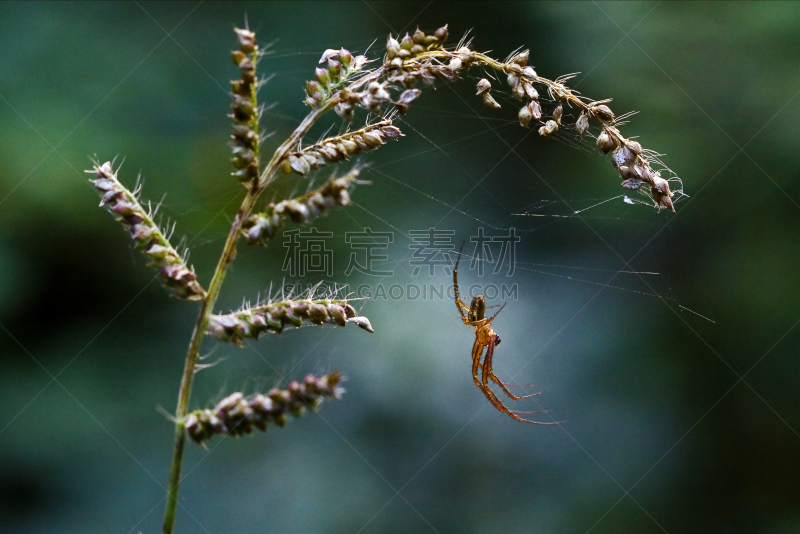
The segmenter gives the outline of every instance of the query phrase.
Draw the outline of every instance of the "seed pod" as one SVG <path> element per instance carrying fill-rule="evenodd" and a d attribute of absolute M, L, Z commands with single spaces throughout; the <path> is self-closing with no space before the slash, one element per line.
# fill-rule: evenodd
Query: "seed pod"
<path fill-rule="evenodd" d="M 622 182 L 621 185 L 624 188 L 631 190 L 638 190 L 644 182 L 640 180 L 634 179 L 627 179 Z"/>
<path fill-rule="evenodd" d="M 398 100 L 400 102 L 403 104 L 408 105 L 410 104 L 420 96 L 421 92 L 419 89 L 406 89 L 400 96 Z"/>
<path fill-rule="evenodd" d="M 448 35 L 448 27 L 446 24 L 445 26 L 438 28 L 434 34 L 439 43 L 443 42 L 447 39 Z"/>
<path fill-rule="evenodd" d="M 424 44 L 426 37 L 425 33 L 423 32 L 418 28 L 417 28 L 413 34 L 412 37 L 413 42 L 417 44 Z"/>
<path fill-rule="evenodd" d="M 522 100 L 526 95 L 525 88 L 524 90 L 523 84 L 519 83 L 513 88 L 512 92 L 513 96 L 518 100 Z"/>
<path fill-rule="evenodd" d="M 351 65 L 354 59 L 351 53 L 347 49 L 341 48 L 338 54 L 340 63 L 345 67 L 345 69 L 349 71 Z"/>
<path fill-rule="evenodd" d="M 344 144 L 340 141 L 339 141 L 335 143 L 335 145 L 336 149 L 343 159 L 348 159 L 349 153 L 347 149 Z"/>
<path fill-rule="evenodd" d="M 448 65 L 448 67 L 451 72 L 455 72 L 456 71 L 462 67 L 462 61 L 460 58 L 456 57 L 452 59 L 451 59 Z"/>
<path fill-rule="evenodd" d="M 311 153 L 303 153 L 302 157 L 307 163 L 310 169 L 318 169 L 320 165 L 319 164 L 315 154 Z"/>
<path fill-rule="evenodd" d="M 383 135 L 388 139 L 394 140 L 399 139 L 399 137 L 404 135 L 400 130 L 400 129 L 395 126 L 391 125 L 384 125 L 380 130 Z"/>
<path fill-rule="evenodd" d="M 344 102 L 340 102 L 334 106 L 334 111 L 343 119 L 349 122 L 353 121 L 354 115 L 354 105 Z"/>
<path fill-rule="evenodd" d="M 488 93 L 491 89 L 491 83 L 487 79 L 483 78 L 477 83 L 477 91 L 476 95 L 482 95 Z"/>
<path fill-rule="evenodd" d="M 594 105 L 590 108 L 590 112 L 596 117 L 602 121 L 606 122 L 610 122 L 614 120 L 614 115 L 610 108 L 603 104 L 598 105 Z"/>
<path fill-rule="evenodd" d="M 523 68 L 522 73 L 529 81 L 533 82 L 537 82 L 538 80 L 538 76 L 536 72 L 533 68 L 528 66 Z"/>
<path fill-rule="evenodd" d="M 533 86 L 533 85 L 527 82 L 522 82 L 521 84 L 523 87 L 526 95 L 529 99 L 534 100 L 538 100 L 539 96 L 538 92 Z"/>
<path fill-rule="evenodd" d="M 345 326 L 347 321 L 347 316 L 344 307 L 336 304 L 331 304 L 328 308 L 329 315 L 334 324 L 338 326 Z"/>
<path fill-rule="evenodd" d="M 252 84 L 246 83 L 241 80 L 231 80 L 231 85 L 232 93 L 238 95 L 249 98 L 252 94 Z"/>
<path fill-rule="evenodd" d="M 513 73 L 509 73 L 507 77 L 507 82 L 513 91 L 517 86 L 519 83 L 519 77 Z"/>
<path fill-rule="evenodd" d="M 394 38 L 390 35 L 388 38 L 386 47 L 387 53 L 387 59 L 391 60 L 395 58 L 401 49 L 400 43 Z"/>
<path fill-rule="evenodd" d="M 668 181 L 658 176 L 653 181 L 651 184 L 651 194 L 659 209 L 665 207 L 674 213 L 675 211 L 671 198 L 674 194 L 670 191 Z"/>
<path fill-rule="evenodd" d="M 353 317 L 348 319 L 347 322 L 352 322 L 361 328 L 371 333 L 374 333 L 374 329 L 371 327 L 371 323 L 367 317 L 359 316 Z"/>
<path fill-rule="evenodd" d="M 612 157 L 612 165 L 617 168 L 618 168 L 624 165 L 630 166 L 630 165 L 635 163 L 636 159 L 636 155 L 629 149 L 626 146 L 622 145 L 613 150 Z"/>
<path fill-rule="evenodd" d="M 338 151 L 331 145 L 327 144 L 317 148 L 318 152 L 327 160 L 333 162 L 338 160 Z"/>
<path fill-rule="evenodd" d="M 292 170 L 299 174 L 303 176 L 307 175 L 310 170 L 309 163 L 303 158 L 299 158 L 290 154 L 289 158 L 289 162 Z"/>
<path fill-rule="evenodd" d="M 500 109 L 501 105 L 492 97 L 491 93 L 487 93 L 483 95 L 483 101 L 486 106 L 489 107 L 496 109 Z"/>
<path fill-rule="evenodd" d="M 544 126 L 540 127 L 539 132 L 540 136 L 546 137 L 554 133 L 558 130 L 558 124 L 553 120 L 548 120 Z"/>
<path fill-rule="evenodd" d="M 250 53 L 254 52 L 257 47 L 255 43 L 255 33 L 246 29 L 235 28 L 234 31 L 236 34 L 240 44 L 240 49 L 245 53 Z"/>
<path fill-rule="evenodd" d="M 338 81 L 341 77 L 342 71 L 341 64 L 337 61 L 329 58 L 327 65 L 328 71 L 332 81 Z"/>
<path fill-rule="evenodd" d="M 403 37 L 403 38 L 400 44 L 402 49 L 409 50 L 411 49 L 414 43 L 413 40 L 408 33 Z"/>
<path fill-rule="evenodd" d="M 532 114 L 530 109 L 528 105 L 525 105 L 519 110 L 518 117 L 519 122 L 521 126 L 527 128 L 532 118 Z"/>
<path fill-rule="evenodd" d="M 644 165 L 641 169 L 641 177 L 644 181 L 652 183 L 656 177 L 661 179 L 661 174 L 654 170 L 648 165 Z"/>
<path fill-rule="evenodd" d="M 232 60 L 235 65 L 239 66 L 241 61 L 243 61 L 247 57 L 245 53 L 239 50 L 235 50 L 237 51 L 232 51 L 231 54 Z"/>
<path fill-rule="evenodd" d="M 356 154 L 359 150 L 358 145 L 353 141 L 349 139 L 342 140 L 342 144 L 348 156 L 349 155 Z"/>
<path fill-rule="evenodd" d="M 538 121 L 542 115 L 542 111 L 541 106 L 537 100 L 533 100 L 527 104 L 531 112 L 533 118 Z"/>
<path fill-rule="evenodd" d="M 563 112 L 563 108 L 561 104 L 559 104 L 555 109 L 552 114 L 552 117 L 555 122 L 559 125 L 561 124 L 561 119 Z"/>
<path fill-rule="evenodd" d="M 383 144 L 383 140 L 381 134 L 375 131 L 366 131 L 363 135 L 365 141 L 369 146 L 374 147 L 379 146 Z"/>
<path fill-rule="evenodd" d="M 318 62 L 319 65 L 326 63 L 330 59 L 334 59 L 339 57 L 340 51 L 333 49 L 326 49 L 323 53 L 321 57 Z"/>
<path fill-rule="evenodd" d="M 425 51 L 424 50 L 423 46 L 420 44 L 414 44 L 410 50 L 411 55 L 412 57 L 420 54 Z"/>
<path fill-rule="evenodd" d="M 626 140 L 626 145 L 633 153 L 637 155 L 641 154 L 642 150 L 641 144 L 636 141 L 632 140 Z"/>
<path fill-rule="evenodd" d="M 588 115 L 583 111 L 576 122 L 576 130 L 579 135 L 584 135 L 588 131 L 589 125 Z"/>
<path fill-rule="evenodd" d="M 616 139 L 608 134 L 604 129 L 597 138 L 597 145 L 599 149 L 603 154 L 607 154 L 616 147 Z"/>
<path fill-rule="evenodd" d="M 350 139 L 354 142 L 356 143 L 360 150 L 365 151 L 369 150 L 372 148 L 364 141 L 363 136 L 362 136 L 358 134 L 357 135 L 353 135 Z"/>
<path fill-rule="evenodd" d="M 524 50 L 512 58 L 511 62 L 515 63 L 523 67 L 525 66 L 529 58 L 530 50 Z"/>

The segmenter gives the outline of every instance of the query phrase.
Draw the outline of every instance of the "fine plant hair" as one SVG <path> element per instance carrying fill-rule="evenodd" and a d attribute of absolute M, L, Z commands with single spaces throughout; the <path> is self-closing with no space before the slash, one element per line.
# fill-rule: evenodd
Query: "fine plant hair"
<path fill-rule="evenodd" d="M 259 205 L 261 197 L 282 174 L 305 177 L 324 167 L 381 147 L 404 136 L 391 118 L 407 113 L 422 91 L 438 83 L 457 82 L 468 70 L 477 68 L 488 75 L 477 82 L 477 94 L 488 108 L 499 109 L 490 78 L 505 76 L 509 90 L 519 102 L 516 117 L 523 128 L 535 127 L 542 138 L 553 137 L 561 128 L 581 137 L 593 137 L 601 154 L 611 154 L 611 164 L 622 179 L 622 187 L 643 194 L 654 208 L 675 211 L 674 202 L 683 196 L 681 180 L 659 160 L 660 155 L 622 134 L 619 128 L 630 114 L 616 116 L 609 107 L 610 99 L 592 100 L 565 85 L 574 73 L 551 80 L 540 76 L 529 63 L 529 50 L 518 50 L 502 61 L 473 49 L 469 40 L 447 48 L 448 26 L 444 26 L 429 35 L 419 29 L 409 35 L 388 38 L 383 59 L 375 61 L 339 48 L 325 50 L 304 93 L 309 113 L 272 154 L 262 154 L 259 120 L 263 107 L 259 104 L 257 67 L 264 55 L 250 29 L 234 29 L 239 47 L 231 54 L 241 76 L 232 82 L 232 177 L 242 183 L 247 192 L 234 218 L 214 273 L 204 288 L 188 260 L 188 250 L 179 251 L 169 240 L 172 232 L 161 230 L 154 220 L 154 210 L 139 199 L 140 186 L 131 191 L 122 184 L 113 163 L 94 161 L 91 181 L 102 196 L 101 204 L 120 222 L 173 296 L 201 304 L 188 349 L 174 416 L 175 430 L 172 465 L 169 476 L 163 533 L 173 533 L 183 455 L 187 437 L 202 446 L 215 436 L 242 436 L 270 426 L 285 426 L 289 415 L 299 417 L 308 409 L 317 410 L 324 398 L 341 398 L 340 372 L 318 377 L 311 374 L 282 388 L 247 397 L 240 392 L 230 393 L 213 408 L 189 412 L 190 397 L 204 336 L 242 347 L 244 339 L 255 339 L 268 332 L 280 334 L 287 327 L 328 324 L 342 327 L 352 324 L 372 333 L 370 321 L 339 295 L 291 295 L 277 299 L 270 297 L 229 314 L 215 314 L 213 310 L 240 239 L 251 245 L 267 245 L 285 226 L 307 223 L 333 209 L 348 206 L 354 185 L 367 183 L 359 180 L 358 165 L 299 197 Z M 331 110 L 350 126 L 359 107 L 367 111 L 367 124 L 303 147 L 303 141 L 312 126 Z M 578 117 L 567 124 L 565 108 L 576 108 Z"/>

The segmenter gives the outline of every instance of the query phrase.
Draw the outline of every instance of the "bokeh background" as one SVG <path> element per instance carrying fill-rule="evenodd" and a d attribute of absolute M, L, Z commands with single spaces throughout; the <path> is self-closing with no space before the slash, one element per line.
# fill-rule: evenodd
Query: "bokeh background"
<path fill-rule="evenodd" d="M 462 268 L 462 282 L 517 284 L 518 294 L 494 323 L 503 340 L 495 356 L 498 375 L 544 389 L 542 396 L 515 405 L 564 424 L 547 428 L 519 423 L 493 409 L 471 380 L 469 355 L 474 337 L 447 300 L 365 300 L 358 304 L 377 330 L 306 328 L 260 339 L 243 350 L 206 341 L 204 363 L 219 363 L 199 373 L 191 407 L 207 407 L 231 391 L 258 392 L 306 373 L 340 369 L 348 378 L 345 398 L 278 431 L 187 448 L 178 532 L 753 532 L 772 533 L 800 531 L 799 285 L 800 4 L 762 2 L 474 3 L 372 2 L 169 3 L 0 3 L 0 430 L 0 529 L 4 532 L 159 532 L 174 427 L 159 408 L 172 412 L 197 305 L 169 299 L 87 182 L 88 157 L 125 159 L 120 178 L 131 186 L 142 172 L 145 199 L 163 200 L 161 212 L 187 240 L 199 278 L 206 285 L 243 189 L 229 178 L 228 80 L 238 75 L 227 54 L 236 45 L 231 29 L 246 19 L 272 51 L 260 73 L 274 76 L 260 93 L 271 148 L 304 116 L 302 89 L 323 50 L 342 47 L 380 57 L 386 34 L 450 24 L 451 44 L 469 30 L 476 48 L 503 57 L 520 46 L 531 47 L 531 64 L 546 78 L 581 71 L 571 84 L 593 98 L 612 98 L 615 112 L 639 111 L 622 130 L 658 152 L 683 180 L 687 195 L 674 214 L 624 202 L 617 174 L 588 138 L 541 139 L 516 125 L 516 103 L 495 83 L 502 110 L 488 110 L 473 93 L 479 70 L 452 86 L 437 82 L 398 123 L 407 137 L 361 159 L 373 184 L 355 190 L 355 205 L 316 222 L 317 229 L 333 231 L 334 281 L 354 285 L 382 281 L 344 272 L 350 251 L 342 234 L 367 228 L 394 233 L 387 283 L 449 284 L 443 269 L 410 277 L 408 231 L 432 227 L 454 231 L 454 243 L 476 234 L 481 225 L 493 236 L 513 226 L 520 234 L 513 277 Z M 267 249 L 242 246 L 217 308 L 225 312 L 283 282 L 284 249 L 278 239 Z M 280 179 L 271 199 L 306 190 L 309 181 L 292 176 Z M 562 217 L 612 198 L 576 217 Z"/>

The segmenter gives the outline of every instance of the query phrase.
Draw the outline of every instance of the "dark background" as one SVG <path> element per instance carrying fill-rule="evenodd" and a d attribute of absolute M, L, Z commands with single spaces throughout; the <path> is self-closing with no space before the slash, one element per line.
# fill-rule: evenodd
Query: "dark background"
<path fill-rule="evenodd" d="M 513 216 L 522 212 L 561 216 L 623 194 L 617 175 L 591 143 L 567 135 L 544 140 L 515 125 L 516 105 L 499 82 L 494 89 L 504 109 L 488 110 L 474 95 L 477 70 L 460 83 L 427 91 L 400 122 L 406 138 L 359 159 L 374 168 L 363 175 L 374 183 L 354 191 L 355 204 L 314 224 L 334 233 L 335 281 L 378 283 L 373 278 L 343 275 L 349 252 L 342 233 L 366 228 L 395 232 L 389 283 L 450 283 L 446 274 L 410 276 L 408 230 L 432 227 L 455 230 L 455 243 L 486 227 L 496 234 L 513 225 L 521 234 L 514 277 L 461 269 L 463 283 L 518 283 L 519 293 L 494 323 L 503 340 L 494 357 L 499 376 L 544 387 L 544 394 L 514 407 L 551 410 L 538 418 L 565 422 L 558 427 L 525 426 L 491 408 L 470 377 L 471 329 L 461 324 L 451 301 L 365 301 L 358 304 L 377 330 L 307 328 L 261 339 L 243 350 L 208 340 L 203 349 L 217 366 L 199 373 L 191 408 L 207 407 L 232 391 L 258 392 L 306 373 L 339 369 L 348 376 L 346 397 L 278 431 L 187 448 L 178 532 L 797 532 L 800 528 L 800 410 L 797 403 L 798 293 L 800 5 L 793 3 L 429 3 L 6 3 L 0 4 L 0 269 L 0 529 L 4 532 L 158 532 L 174 428 L 157 407 L 173 412 L 186 347 L 198 306 L 168 298 L 87 182 L 88 156 L 125 161 L 119 177 L 131 187 L 142 172 L 145 199 L 164 200 L 160 213 L 177 223 L 176 240 L 185 235 L 201 282 L 206 286 L 243 189 L 229 178 L 228 80 L 238 75 L 227 54 L 236 45 L 231 29 L 247 18 L 262 44 L 274 42 L 260 74 L 276 74 L 259 95 L 271 107 L 261 125 L 273 133 L 266 150 L 284 138 L 305 113 L 301 91 L 324 49 L 343 47 L 380 58 L 386 33 L 450 25 L 452 45 L 470 29 L 475 48 L 502 58 L 519 46 L 531 47 L 530 63 L 546 78 L 581 71 L 571 86 L 596 99 L 613 97 L 615 112 L 639 111 L 622 131 L 658 152 L 683 180 L 687 195 L 674 214 L 615 199 L 572 218 Z M 224 312 L 282 282 L 284 249 L 278 239 L 267 249 L 242 246 L 217 307 Z M 306 190 L 308 179 L 280 178 L 272 199 Z M 616 273 L 633 269 L 659 275 Z"/>

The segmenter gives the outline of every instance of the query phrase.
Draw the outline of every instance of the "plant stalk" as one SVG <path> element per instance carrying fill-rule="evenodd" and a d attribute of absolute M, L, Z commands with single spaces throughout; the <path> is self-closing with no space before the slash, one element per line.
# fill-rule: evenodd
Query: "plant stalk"
<path fill-rule="evenodd" d="M 185 424 L 197 361 L 211 313 L 218 297 L 228 268 L 235 258 L 237 242 L 243 225 L 252 212 L 261 194 L 272 180 L 283 158 L 296 147 L 302 138 L 321 115 L 333 107 L 338 99 L 338 92 L 323 106 L 311 112 L 295 130 L 292 134 L 276 151 L 258 181 L 253 182 L 237 213 L 225 243 L 205 298 L 202 303 L 189 346 L 182 377 L 175 417 L 175 434 L 172 460 L 167 491 L 167 500 L 162 533 L 173 534 L 177 506 L 183 455 L 186 441 Z"/>

